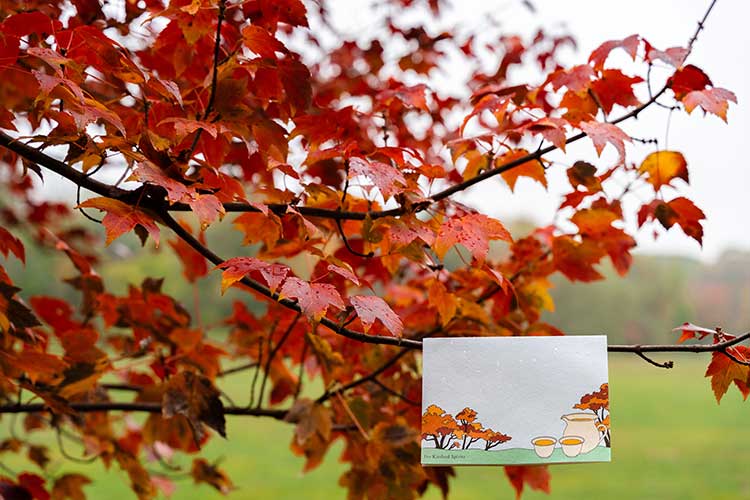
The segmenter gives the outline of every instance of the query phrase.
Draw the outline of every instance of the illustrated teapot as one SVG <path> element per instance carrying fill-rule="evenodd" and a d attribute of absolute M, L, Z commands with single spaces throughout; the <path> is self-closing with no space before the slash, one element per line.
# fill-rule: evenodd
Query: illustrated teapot
<path fill-rule="evenodd" d="M 595 414 L 578 412 L 564 415 L 560 418 L 567 423 L 563 433 L 563 438 L 570 436 L 577 436 L 583 438 L 584 440 L 580 453 L 588 453 L 596 447 L 604 436 L 604 431 L 606 430 L 606 426 L 600 422 Z"/>

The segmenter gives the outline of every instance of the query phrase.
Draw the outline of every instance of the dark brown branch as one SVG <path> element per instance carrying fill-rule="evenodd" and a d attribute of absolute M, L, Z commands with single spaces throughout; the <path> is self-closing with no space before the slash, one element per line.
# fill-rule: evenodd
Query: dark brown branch
<path fill-rule="evenodd" d="M 373 380 L 401 359 L 409 350 L 401 350 L 393 356 L 377 369 L 367 375 L 346 384 L 332 391 L 327 391 L 317 399 L 317 403 L 321 403 L 324 402 L 334 395 L 342 393 L 362 384 Z M 421 341 L 418 341 L 421 345 Z"/>
<path fill-rule="evenodd" d="M 218 69 L 220 58 L 221 34 L 221 30 L 225 15 L 226 4 L 224 0 L 220 0 L 218 8 L 219 8 L 217 23 L 217 27 L 214 46 L 213 62 L 211 87 L 209 99 L 204 113 L 203 120 L 207 119 L 213 107 L 217 90 Z"/>
<path fill-rule="evenodd" d="M 4 146 L 30 161 L 56 172 L 75 183 L 100 195 L 125 201 L 132 197 L 132 191 L 115 188 L 92 179 L 86 179 L 85 175 L 63 163 L 0 132 L 0 146 Z M 426 202 L 413 206 L 413 212 L 425 211 L 432 204 L 447 198 L 480 182 L 513 169 L 529 161 L 538 161 L 543 156 L 557 149 L 556 145 L 551 145 L 495 168 L 487 170 L 472 178 L 445 189 L 429 197 Z M 356 212 L 311 207 L 295 206 L 295 210 L 304 216 L 341 220 L 364 220 L 368 217 L 374 219 L 404 215 L 407 210 L 403 207 L 380 211 Z M 666 85 L 647 102 L 609 123 L 616 124 L 636 116 L 652 104 L 668 89 Z M 225 212 L 261 212 L 258 208 L 247 203 L 237 202 L 223 203 Z M 268 209 L 278 215 L 286 214 L 289 204 L 270 204 Z M 169 211 L 192 211 L 191 207 L 184 203 L 174 203 L 165 209 Z M 567 139 L 565 145 L 570 144 L 586 137 L 586 133 L 579 133 Z"/>
<path fill-rule="evenodd" d="M 146 387 L 140 385 L 121 383 L 107 383 L 99 385 L 104 389 L 109 390 L 125 391 L 136 392 L 140 392 Z"/>
<path fill-rule="evenodd" d="M 419 406 L 422 404 L 409 398 L 403 394 L 389 387 L 380 381 L 376 378 L 374 378 L 369 382 L 373 383 L 382 389 L 383 391 L 400 399 L 406 403 L 413 406 Z"/>
<path fill-rule="evenodd" d="M 707 19 L 715 5 L 717 0 L 712 0 L 703 17 L 698 23 L 697 27 L 694 33 L 690 39 L 688 43 L 688 51 L 685 58 L 691 53 L 695 43 L 700 33 L 704 28 L 705 23 Z M 685 63 L 684 59 L 682 62 Z"/>
<path fill-rule="evenodd" d="M 214 46 L 212 70 L 212 78 L 208 103 L 204 111 L 202 119 L 205 121 L 208 117 L 213 107 L 215 99 L 217 87 L 219 59 L 220 55 L 221 30 L 225 15 L 226 4 L 224 0 L 220 0 L 219 4 L 219 8 Z M 202 135 L 203 129 L 199 127 L 189 149 L 182 152 L 184 160 L 192 158 L 193 154 Z"/>
<path fill-rule="evenodd" d="M 253 368 L 257 366 L 257 362 L 252 362 L 230 368 L 222 371 L 217 374 L 217 377 L 222 377 L 240 372 Z"/>
<path fill-rule="evenodd" d="M 727 348 L 740 343 L 746 340 L 750 339 L 750 331 L 733 339 L 713 344 L 675 344 L 653 345 L 608 345 L 608 352 L 628 352 L 632 353 L 659 352 L 690 352 L 695 353 L 723 351 Z"/>
<path fill-rule="evenodd" d="M 75 411 L 81 413 L 86 413 L 112 411 L 126 411 L 152 413 L 162 413 L 162 406 L 158 403 L 130 402 L 98 402 L 96 403 L 70 403 L 68 406 Z M 257 416 L 261 416 L 273 418 L 279 420 L 283 420 L 286 415 L 288 410 L 283 409 L 249 408 L 231 406 L 224 408 L 224 415 Z M 0 414 L 29 413 L 50 411 L 44 403 L 30 403 L 28 404 L 22 404 L 0 405 Z"/>
<path fill-rule="evenodd" d="M 413 349 L 421 349 L 421 341 L 406 338 L 378 336 L 363 333 L 348 329 L 330 319 L 324 317 L 318 322 L 335 333 L 351 339 L 366 343 L 392 345 Z M 159 214 L 165 225 L 174 231 L 176 235 L 185 241 L 195 250 L 216 266 L 221 264 L 225 261 L 200 242 L 165 211 Z M 269 289 L 258 282 L 247 277 L 243 277 L 240 281 L 241 283 L 265 297 L 273 300 L 285 307 L 296 312 L 302 312 L 296 301 L 288 299 L 279 299 L 278 293 L 274 293 Z"/>
<path fill-rule="evenodd" d="M 0 131 L 0 145 L 14 152 L 25 159 L 54 172 L 66 178 L 76 184 L 102 196 L 118 199 L 122 199 L 128 196 L 129 191 L 114 187 L 103 183 L 90 177 L 85 174 L 74 169 L 67 164 L 52 157 L 39 150 L 28 145 Z"/>
<path fill-rule="evenodd" d="M 492 169 L 486 170 L 479 175 L 438 192 L 428 198 L 429 202 L 418 205 L 414 209 L 415 213 L 425 210 L 433 203 L 443 200 L 480 182 L 508 171 L 530 161 L 538 161 L 543 156 L 557 149 L 556 145 L 551 145 Z M 300 214 L 313 217 L 327 218 L 337 220 L 364 220 L 367 216 L 371 219 L 393 216 L 399 216 L 407 213 L 404 207 L 382 211 L 354 212 L 306 207 L 294 207 Z M 636 117 L 665 93 L 668 87 L 664 87 L 650 99 L 638 107 L 608 123 L 615 124 Z M 224 209 L 228 212 L 236 211 L 253 212 L 260 212 L 257 208 L 245 203 L 224 203 Z M 169 207 L 169 211 L 191 211 L 190 207 L 185 204 L 175 204 Z M 568 138 L 565 143 L 567 145 L 585 138 L 586 134 L 582 132 Z M 286 205 L 269 205 L 269 209 L 277 214 L 286 212 Z"/>
<path fill-rule="evenodd" d="M 489 178 L 503 173 L 529 161 L 536 161 L 546 154 L 558 149 L 554 144 L 546 147 L 495 168 L 487 170 L 472 178 L 457 184 L 435 194 L 429 198 L 432 202 L 440 201 L 453 195 Z M 644 110 L 652 104 L 668 89 L 665 85 L 653 98 L 627 113 L 610 122 L 612 124 L 617 124 L 628 119 L 636 117 Z M 585 133 L 581 132 L 568 138 L 564 143 L 567 145 L 586 137 Z"/>
<path fill-rule="evenodd" d="M 336 225 L 341 238 L 347 250 L 352 254 L 359 257 L 364 258 L 371 258 L 374 256 L 374 252 L 370 251 L 369 253 L 365 254 L 357 251 L 350 245 L 349 241 L 344 232 L 342 225 L 341 219 L 335 219 Z"/>
<path fill-rule="evenodd" d="M 30 161 L 55 172 L 83 187 L 103 196 L 124 201 L 132 197 L 132 192 L 104 184 L 86 176 L 66 164 L 20 142 L 0 131 L 0 146 L 4 146 Z M 546 147 L 495 168 L 487 170 L 472 178 L 445 189 L 428 198 L 428 202 L 416 205 L 413 210 L 419 212 L 427 209 L 431 204 L 445 199 L 478 183 L 524 164 L 529 161 L 536 161 L 546 154 L 558 149 L 554 144 Z M 381 211 L 355 212 L 311 207 L 295 206 L 295 210 L 304 216 L 325 218 L 337 220 L 363 220 L 369 216 L 370 219 L 404 215 L 407 211 L 403 207 Z M 645 109 L 655 102 L 669 87 L 665 86 L 647 102 L 609 123 L 616 124 L 637 116 Z M 258 208 L 246 203 L 236 202 L 223 203 L 225 212 L 261 212 Z M 182 203 L 176 203 L 167 207 L 168 211 L 193 211 L 189 205 Z M 267 207 L 277 215 L 286 213 L 288 205 L 282 204 L 272 204 Z M 586 137 L 586 133 L 579 133 L 568 138 L 565 143 L 567 145 Z"/>

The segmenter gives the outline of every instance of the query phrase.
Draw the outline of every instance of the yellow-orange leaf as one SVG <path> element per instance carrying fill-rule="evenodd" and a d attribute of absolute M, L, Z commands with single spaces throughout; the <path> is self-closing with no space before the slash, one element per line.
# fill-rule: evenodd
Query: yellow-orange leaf
<path fill-rule="evenodd" d="M 440 317 L 441 323 L 444 327 L 448 322 L 452 320 L 456 313 L 457 305 L 455 295 L 448 292 L 445 286 L 441 282 L 436 279 L 430 285 L 428 291 L 428 297 L 430 305 L 436 308 Z"/>
<path fill-rule="evenodd" d="M 500 174 L 513 192 L 516 182 L 519 177 L 528 177 L 538 182 L 547 188 L 547 181 L 544 167 L 539 160 L 529 160 L 506 171 Z M 517 149 L 500 156 L 495 159 L 496 168 L 514 161 L 521 159 L 530 153 L 524 149 Z"/>
<path fill-rule="evenodd" d="M 639 172 L 643 174 L 647 175 L 647 181 L 653 185 L 655 190 L 659 190 L 664 185 L 669 185 L 673 179 L 678 178 L 688 182 L 688 175 L 687 164 L 682 154 L 675 151 L 658 151 L 648 155 L 639 167 Z"/>
<path fill-rule="evenodd" d="M 588 282 L 603 279 L 603 277 L 593 266 L 598 263 L 606 253 L 603 249 L 590 240 L 577 241 L 569 236 L 566 235 L 555 238 L 552 248 L 553 252 L 553 260 L 557 269 L 572 281 L 579 281 Z"/>

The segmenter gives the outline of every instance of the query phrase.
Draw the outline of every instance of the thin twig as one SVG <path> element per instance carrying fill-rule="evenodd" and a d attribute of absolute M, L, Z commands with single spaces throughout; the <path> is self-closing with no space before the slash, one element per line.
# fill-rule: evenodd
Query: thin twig
<path fill-rule="evenodd" d="M 84 464 L 90 464 L 96 461 L 101 455 L 93 455 L 89 457 L 85 458 L 74 457 L 67 452 L 64 446 L 62 436 L 63 436 L 59 427 L 56 430 L 56 437 L 58 445 L 58 449 L 63 457 L 75 463 Z"/>
<path fill-rule="evenodd" d="M 354 255 L 363 258 L 372 258 L 374 255 L 373 250 L 366 254 L 360 252 L 354 249 L 351 246 L 343 230 L 341 219 L 334 219 L 339 233 L 347 250 Z"/>
<path fill-rule="evenodd" d="M 637 355 L 649 363 L 657 367 L 668 369 L 674 368 L 674 362 L 670 360 L 663 363 L 658 362 L 648 357 L 640 351 L 636 351 Z"/>
<path fill-rule="evenodd" d="M 258 337 L 258 361 L 253 376 L 250 388 L 250 395 L 249 399 L 248 408 L 253 406 L 255 399 L 255 389 L 260 370 L 262 365 L 263 359 L 263 341 L 262 337 Z M 272 332 L 275 327 L 275 323 L 272 329 Z"/>
<path fill-rule="evenodd" d="M 340 393 L 335 393 L 342 406 L 350 418 L 356 426 L 365 441 L 369 441 L 370 437 L 361 424 L 343 397 Z"/>
<path fill-rule="evenodd" d="M 297 386 L 295 390 L 294 397 L 295 402 L 299 397 L 302 387 L 302 383 L 304 372 L 304 364 L 307 352 L 308 346 L 308 342 L 306 336 L 303 339 L 303 344 L 301 352 L 298 370 L 298 377 Z"/>
<path fill-rule="evenodd" d="M 413 406 L 420 406 L 422 404 L 409 398 L 403 394 L 389 387 L 376 378 L 374 378 L 369 382 L 371 382 L 380 387 L 383 391 L 396 397 L 400 399 L 406 403 Z"/>
<path fill-rule="evenodd" d="M 332 391 L 327 391 L 317 399 L 317 403 L 321 403 L 329 399 L 335 394 L 342 393 L 347 391 L 364 383 L 374 380 L 379 375 L 384 372 L 392 366 L 406 354 L 409 350 L 401 350 L 389 359 L 378 368 L 369 374 L 342 386 Z"/>
<path fill-rule="evenodd" d="M 226 5 L 225 0 L 220 0 L 219 5 L 219 9 L 217 21 L 217 28 L 215 38 L 212 69 L 212 78 L 210 90 L 209 99 L 203 114 L 202 120 L 205 121 L 208 117 L 213 108 L 216 94 L 218 74 L 218 69 L 220 58 L 221 30 L 225 15 Z M 187 161 L 191 158 L 196 148 L 202 134 L 204 128 L 199 128 L 194 137 L 190 147 L 184 157 Z"/>
<path fill-rule="evenodd" d="M 712 0 L 702 19 L 698 23 L 696 30 L 691 38 L 688 43 L 688 50 L 685 59 L 689 56 L 700 33 L 704 29 L 705 23 L 707 20 L 709 15 L 716 4 L 717 0 Z M 684 64 L 684 60 L 681 62 Z"/>
<path fill-rule="evenodd" d="M 234 367 L 221 371 L 217 375 L 217 377 L 223 377 L 240 372 L 256 367 L 259 364 L 256 362 L 252 362 Z"/>
<path fill-rule="evenodd" d="M 100 387 L 106 390 L 128 391 L 131 392 L 140 392 L 144 390 L 146 386 L 141 386 L 133 384 L 117 383 L 107 383 L 103 384 L 100 384 Z"/>
<path fill-rule="evenodd" d="M 269 374 L 272 361 L 291 333 L 301 316 L 301 313 L 297 313 L 283 334 L 279 341 L 270 352 L 265 364 L 263 377 L 260 388 L 258 401 L 256 407 L 260 407 L 264 394 L 266 384 Z M 273 335 L 269 335 L 269 347 L 272 336 Z"/>

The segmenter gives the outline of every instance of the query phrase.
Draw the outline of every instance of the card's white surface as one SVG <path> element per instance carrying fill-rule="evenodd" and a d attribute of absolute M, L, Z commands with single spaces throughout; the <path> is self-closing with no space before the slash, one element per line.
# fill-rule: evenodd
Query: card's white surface
<path fill-rule="evenodd" d="M 486 451 L 481 439 L 466 450 L 462 449 L 464 441 L 453 439 L 452 449 L 438 450 L 432 440 L 422 439 L 422 462 L 426 465 L 450 464 L 579 462 L 584 461 L 610 461 L 610 451 L 600 430 L 601 440 L 594 449 L 573 457 L 565 456 L 558 441 L 552 456 L 542 458 L 535 451 L 532 439 L 540 436 L 563 437 L 567 422 L 560 417 L 576 413 L 595 413 L 590 410 L 574 409 L 584 395 L 599 391 L 603 384 L 608 384 L 607 347 L 606 335 L 594 336 L 444 338 L 425 338 L 423 346 L 423 416 L 429 405 L 436 405 L 454 417 L 466 407 L 477 411 L 476 421 L 486 428 L 511 436 L 511 440 Z M 578 422 L 572 430 L 588 433 L 588 448 L 594 446 L 595 439 L 590 427 Z M 601 426 L 600 420 L 609 412 L 601 411 L 591 425 Z"/>

